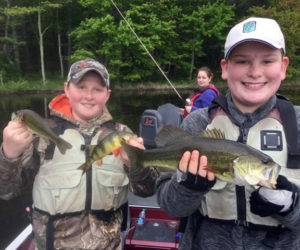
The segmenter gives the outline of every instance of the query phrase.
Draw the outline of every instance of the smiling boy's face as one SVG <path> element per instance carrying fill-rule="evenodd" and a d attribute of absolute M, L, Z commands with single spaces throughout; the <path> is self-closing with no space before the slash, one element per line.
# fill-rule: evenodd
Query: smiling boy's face
<path fill-rule="evenodd" d="M 281 50 L 272 48 L 260 42 L 244 42 L 233 49 L 227 61 L 223 59 L 221 62 L 222 74 L 222 78 L 228 82 L 228 86 L 231 92 L 233 102 L 240 111 L 244 113 L 251 113 L 263 105 L 276 93 L 280 86 L 282 80 L 284 80 L 286 76 L 286 70 L 290 60 L 286 56 L 283 57 Z"/>
<path fill-rule="evenodd" d="M 74 118 L 82 123 L 85 123 L 101 114 L 110 96 L 111 90 L 106 87 L 102 82 L 102 80 L 98 74 L 93 72 L 87 72 L 78 84 L 69 83 L 71 84 L 65 83 L 64 88 L 66 96 L 69 98 L 70 104 L 72 108 L 72 113 Z"/>

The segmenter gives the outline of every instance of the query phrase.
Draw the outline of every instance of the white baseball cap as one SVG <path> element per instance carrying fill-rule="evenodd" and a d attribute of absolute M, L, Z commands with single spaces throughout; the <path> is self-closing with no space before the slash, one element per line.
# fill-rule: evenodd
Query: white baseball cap
<path fill-rule="evenodd" d="M 244 42 L 251 41 L 255 41 L 263 43 L 275 49 L 283 49 L 284 53 L 286 52 L 285 47 L 285 40 L 282 32 L 278 23 L 274 19 L 265 18 L 251 17 L 239 23 L 232 28 L 229 32 L 226 39 L 225 46 L 225 56 L 224 54 L 226 60 L 233 49 L 238 45 Z"/>

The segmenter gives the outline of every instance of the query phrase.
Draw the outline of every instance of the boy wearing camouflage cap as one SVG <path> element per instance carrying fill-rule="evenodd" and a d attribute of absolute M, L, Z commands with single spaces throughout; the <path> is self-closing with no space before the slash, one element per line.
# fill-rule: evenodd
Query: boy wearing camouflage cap
<path fill-rule="evenodd" d="M 128 185 L 135 194 L 143 196 L 153 195 L 156 176 L 156 171 L 152 169 L 134 171 L 134 179 L 130 170 L 127 155 L 122 151 L 118 157 L 111 155 L 103 157 L 101 167 L 97 167 L 97 162 L 84 173 L 77 168 L 88 160 L 90 147 L 102 141 L 101 136 L 108 129 L 127 132 L 132 132 L 127 126 L 112 121 L 112 117 L 105 105 L 111 94 L 109 75 L 104 65 L 92 59 L 86 59 L 75 63 L 70 68 L 67 80 L 64 84 L 64 94 L 57 96 L 50 102 L 49 107 L 52 119 L 57 123 L 54 131 L 65 140 L 72 144 L 72 148 L 67 150 L 65 154 L 61 154 L 54 143 L 48 143 L 42 138 L 34 138 L 24 122 L 18 121 L 10 121 L 3 132 L 3 142 L 0 153 L 0 198 L 9 199 L 18 195 L 21 191 L 25 176 L 22 171 L 28 169 L 36 171 L 33 189 L 33 208 L 32 219 L 36 248 L 41 249 L 121 249 L 121 227 L 124 209 L 127 205 L 127 193 Z M 142 138 L 133 137 L 128 141 L 131 145 L 143 148 Z"/>
<path fill-rule="evenodd" d="M 230 31 L 226 39 L 224 60 L 221 60 L 222 78 L 228 82 L 229 91 L 226 95 L 216 98 L 212 106 L 192 112 L 182 123 L 182 128 L 193 134 L 200 134 L 203 130 L 217 128 L 224 132 L 225 138 L 247 144 L 270 156 L 281 168 L 277 181 L 276 189 L 252 186 L 246 183 L 236 185 L 216 179 L 214 173 L 207 170 L 206 166 L 210 164 L 210 159 L 197 151 L 185 152 L 182 157 L 176 174 L 160 176 L 157 186 L 158 202 L 163 210 L 175 216 L 186 217 L 186 225 L 179 249 L 186 250 L 253 249 L 257 250 L 278 249 L 299 249 L 300 243 L 299 233 L 300 229 L 300 177 L 300 169 L 299 165 L 300 153 L 300 106 L 294 106 L 286 99 L 276 93 L 285 78 L 289 60 L 285 55 L 285 44 L 284 37 L 277 22 L 273 19 L 252 17 L 234 26 Z"/>

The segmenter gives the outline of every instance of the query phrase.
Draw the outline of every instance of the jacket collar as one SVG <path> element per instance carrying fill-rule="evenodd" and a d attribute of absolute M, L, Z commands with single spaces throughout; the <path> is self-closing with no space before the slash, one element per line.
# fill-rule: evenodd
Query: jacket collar
<path fill-rule="evenodd" d="M 235 107 L 232 101 L 230 91 L 228 91 L 226 95 L 227 102 L 228 106 L 229 116 L 232 121 L 232 122 L 241 127 L 249 128 L 253 126 L 256 122 L 262 119 L 273 110 L 276 104 L 276 95 L 272 96 L 269 100 L 269 101 L 252 113 L 243 113 Z"/>

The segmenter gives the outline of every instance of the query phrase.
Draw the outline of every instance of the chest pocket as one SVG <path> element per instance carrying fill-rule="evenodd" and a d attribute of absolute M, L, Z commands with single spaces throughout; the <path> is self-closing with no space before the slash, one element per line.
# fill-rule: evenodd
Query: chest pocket
<path fill-rule="evenodd" d="M 273 118 L 265 118 L 253 126 L 249 131 L 247 142 L 247 144 L 259 150 L 268 155 L 277 163 L 283 167 L 285 167 L 287 163 L 287 144 L 285 135 L 282 124 L 277 120 Z M 271 131 L 275 132 L 280 133 L 282 142 L 279 144 L 283 145 L 281 150 L 273 149 L 275 150 L 266 150 L 263 146 L 266 142 L 265 143 L 266 138 L 264 136 L 261 132 L 261 131 L 265 131 L 266 132 Z"/>
<path fill-rule="evenodd" d="M 98 166 L 96 162 L 92 165 L 93 171 L 93 181 L 94 185 L 93 192 L 92 205 L 92 209 L 102 209 L 106 211 L 112 209 L 116 210 L 122 205 L 127 202 L 129 180 L 123 168 L 123 164 L 119 157 L 116 157 L 112 155 L 106 155 L 102 160 L 102 165 Z"/>

